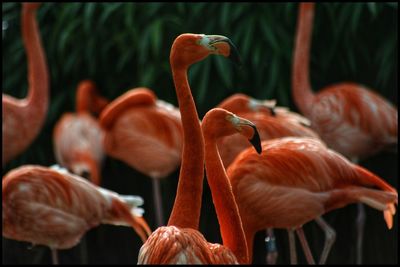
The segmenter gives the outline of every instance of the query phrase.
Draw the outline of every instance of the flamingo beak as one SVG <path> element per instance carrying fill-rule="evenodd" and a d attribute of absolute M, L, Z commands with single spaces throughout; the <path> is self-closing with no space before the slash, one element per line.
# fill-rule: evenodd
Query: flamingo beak
<path fill-rule="evenodd" d="M 224 36 L 220 35 L 204 35 L 202 40 L 201 42 L 202 44 L 207 46 L 211 53 L 218 54 L 222 55 L 233 61 L 236 64 L 240 66 L 241 64 L 241 60 L 238 51 L 236 47 L 230 39 Z"/>
<path fill-rule="evenodd" d="M 252 127 L 254 131 L 254 135 L 253 136 L 249 141 L 253 146 L 259 155 L 260 153 L 261 155 L 262 151 L 261 142 L 259 134 L 255 125 L 250 126 Z"/>
<path fill-rule="evenodd" d="M 260 137 L 256 126 L 255 125 L 255 124 L 248 120 L 243 119 L 239 118 L 240 120 L 238 124 L 238 125 L 242 127 L 245 126 L 250 126 L 252 129 L 252 134 L 250 134 L 251 138 L 249 138 L 249 141 L 253 146 L 259 155 L 260 154 L 262 153 L 262 149 Z M 245 128 L 242 128 L 242 132 L 244 129 Z"/>

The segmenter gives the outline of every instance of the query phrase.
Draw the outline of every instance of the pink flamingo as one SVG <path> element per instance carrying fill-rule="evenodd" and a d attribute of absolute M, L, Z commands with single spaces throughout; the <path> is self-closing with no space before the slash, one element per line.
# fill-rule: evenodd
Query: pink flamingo
<path fill-rule="evenodd" d="M 288 108 L 276 106 L 276 100 L 258 100 L 244 94 L 238 93 L 227 98 L 218 105 L 218 107 L 225 109 L 251 121 L 256 125 L 262 141 L 283 137 L 291 136 L 304 137 L 319 138 L 317 134 L 308 127 L 310 124 L 309 120 L 299 114 L 289 111 Z M 221 155 L 225 168 L 229 166 L 240 152 L 249 147 L 249 143 L 244 140 L 240 135 L 228 135 L 218 140 L 218 148 Z M 269 228 L 266 232 L 265 240 L 267 249 L 266 258 L 266 262 L 271 265 L 276 263 L 278 255 L 273 229 Z M 335 233 L 332 227 L 326 236 L 330 243 L 334 243 Z M 294 240 L 289 230 L 289 239 L 291 248 L 295 246 Z M 291 251 L 296 252 L 293 248 Z"/>
<path fill-rule="evenodd" d="M 105 134 L 104 141 L 104 148 L 106 153 L 110 156 L 120 160 L 143 173 L 152 178 L 154 203 L 155 203 L 156 219 L 157 226 L 165 225 L 162 210 L 160 179 L 165 178 L 178 168 L 181 160 L 182 140 L 182 127 L 180 119 L 180 114 L 177 108 L 170 104 L 156 98 L 155 94 L 148 88 L 143 87 L 130 90 L 116 99 L 107 106 L 100 115 L 99 122 Z"/>
<path fill-rule="evenodd" d="M 187 71 L 190 66 L 212 54 L 218 54 L 234 59 L 238 59 L 235 48 L 229 39 L 223 36 L 215 35 L 191 34 L 181 34 L 175 40 L 171 48 L 170 59 L 171 67 L 181 115 L 184 139 L 181 168 L 176 196 L 172 212 L 167 226 L 157 228 L 139 251 L 138 264 L 175 264 L 179 263 L 194 264 L 206 264 L 247 262 L 246 244 L 238 214 L 232 217 L 231 225 L 221 224 L 221 231 L 225 232 L 222 228 L 239 229 L 234 235 L 228 234 L 223 236 L 224 246 L 208 243 L 198 229 L 200 213 L 204 168 L 204 142 L 199 120 L 188 82 Z M 228 237 L 229 241 L 224 239 Z M 235 213 L 233 208 L 232 213 Z"/>
<path fill-rule="evenodd" d="M 252 256 L 253 239 L 256 232 L 266 228 L 285 228 L 291 230 L 295 229 L 299 237 L 307 258 L 308 263 L 315 263 L 303 233 L 302 225 L 315 219 L 325 232 L 330 230 L 320 219 L 321 215 L 334 209 L 340 208 L 352 203 L 361 202 L 379 210 L 383 211 L 385 220 L 389 229 L 392 228 L 395 209 L 398 200 L 397 191 L 383 180 L 365 169 L 352 163 L 338 153 L 327 148 L 325 144 L 314 138 L 300 137 L 285 137 L 262 142 L 262 155 L 257 154 L 250 148 L 243 151 L 228 168 L 227 172 L 240 213 L 247 242 L 250 260 Z M 319 263 L 323 264 L 328 256 L 331 245 L 326 239 Z M 295 257 L 291 257 L 291 264 L 296 262 Z M 295 255 L 292 250 L 290 255 Z"/>
<path fill-rule="evenodd" d="M 91 115 L 91 112 L 99 114 L 108 103 L 106 99 L 98 95 L 95 84 L 89 80 L 83 80 L 78 86 L 76 97 L 76 113 L 69 112 L 64 114 L 56 124 L 53 133 L 53 137 L 54 153 L 59 164 L 68 169 L 73 173 L 90 180 L 97 185 L 101 185 L 101 166 L 104 159 L 103 144 L 104 133 L 100 127 L 96 118 Z"/>
<path fill-rule="evenodd" d="M 24 241 L 51 247 L 54 263 L 58 263 L 56 249 L 67 249 L 76 245 L 88 230 L 101 224 L 110 224 L 132 226 L 144 243 L 151 232 L 146 222 L 142 217 L 143 210 L 137 207 L 143 204 L 142 198 L 138 196 L 123 196 L 103 188 L 98 187 L 86 180 L 80 177 L 67 172 L 66 169 L 50 168 L 34 165 L 25 165 L 10 171 L 3 177 L 2 186 L 2 213 L 3 237 Z"/>
<path fill-rule="evenodd" d="M 311 126 L 328 146 L 355 162 L 377 153 L 385 149 L 392 149 L 398 145 L 398 115 L 397 108 L 370 89 L 358 84 L 347 82 L 331 85 L 314 94 L 311 88 L 309 77 L 309 58 L 314 12 L 314 3 L 300 3 L 295 44 L 292 77 L 292 92 L 295 102 L 301 113 L 310 120 Z M 365 209 L 359 204 L 358 218 L 356 263 L 360 264 L 362 259 L 362 250 L 363 230 L 365 222 Z"/>
<path fill-rule="evenodd" d="M 35 16 L 40 3 L 22 3 L 22 35 L 28 63 L 28 80 L 29 86 L 27 99 L 17 99 L 3 93 L 2 106 L 2 127 L 2 165 L 4 165 L 27 149 L 37 136 L 44 124 L 48 108 L 49 75 L 45 55 L 41 41 L 38 27 Z"/>

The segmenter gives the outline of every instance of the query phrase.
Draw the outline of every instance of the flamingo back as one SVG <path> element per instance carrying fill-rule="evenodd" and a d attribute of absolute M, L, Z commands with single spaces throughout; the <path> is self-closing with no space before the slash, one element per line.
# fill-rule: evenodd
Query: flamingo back
<path fill-rule="evenodd" d="M 376 153 L 388 146 L 395 146 L 398 142 L 398 113 L 396 108 L 390 103 L 374 92 L 356 84 L 350 83 L 343 83 L 335 85 L 329 86 L 318 93 L 313 103 L 310 113 L 306 115 L 312 123 L 311 127 L 318 133 L 328 146 L 349 158 L 364 158 Z"/>
<path fill-rule="evenodd" d="M 126 221 L 125 225 L 131 225 L 130 218 L 120 218 L 121 213 L 115 211 L 114 202 L 126 203 L 119 195 L 113 192 L 97 187 L 84 179 L 69 173 L 64 169 L 54 169 L 32 165 L 26 165 L 10 171 L 3 179 L 2 184 L 3 236 L 17 240 L 30 242 L 47 246 L 58 249 L 67 249 L 76 245 L 86 231 L 102 223 L 121 224 L 120 221 Z M 131 205 L 125 204 L 125 209 L 130 211 Z"/>
<path fill-rule="evenodd" d="M 167 226 L 163 227 L 159 227 L 156 231 L 155 230 L 139 251 L 138 264 L 225 264 L 238 264 L 235 256 L 230 250 L 218 244 L 214 244 L 208 243 L 204 237 L 199 231 L 189 228 L 180 228 L 173 226 Z"/>
<path fill-rule="evenodd" d="M 134 168 L 147 175 L 153 178 L 162 178 L 167 176 L 175 170 L 180 164 L 182 147 L 183 133 L 179 113 L 171 107 L 166 108 L 165 102 L 160 103 L 157 99 L 157 104 L 153 106 L 143 106 L 133 107 L 126 110 L 115 120 L 112 129 L 106 131 L 104 146 L 107 154 L 123 161 Z"/>

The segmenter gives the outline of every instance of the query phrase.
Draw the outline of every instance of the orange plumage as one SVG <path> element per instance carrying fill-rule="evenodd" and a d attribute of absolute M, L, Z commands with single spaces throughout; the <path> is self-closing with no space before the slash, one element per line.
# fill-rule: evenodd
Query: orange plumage
<path fill-rule="evenodd" d="M 136 208 L 144 202 L 139 196 L 123 196 L 96 186 L 86 180 L 62 170 L 49 168 L 33 165 L 26 165 L 11 171 L 4 176 L 2 182 L 3 236 L 9 238 L 21 241 L 25 241 L 48 246 L 53 249 L 67 249 L 76 245 L 88 230 L 102 223 L 132 226 L 144 243 L 151 232 L 147 224 L 141 216 L 141 212 Z"/>
<path fill-rule="evenodd" d="M 336 152 L 327 148 L 322 142 L 311 138 L 288 137 L 262 142 L 263 152 L 260 156 L 251 149 L 247 149 L 240 154 L 227 170 L 240 212 L 247 240 L 250 256 L 255 232 L 269 227 L 274 228 L 297 228 L 333 209 L 339 208 L 352 203 L 361 202 L 384 212 L 384 217 L 390 229 L 392 225 L 392 216 L 396 210 L 393 204 L 397 204 L 397 191 L 380 178 L 362 168 L 352 163 Z"/>
<path fill-rule="evenodd" d="M 88 179 L 97 185 L 101 185 L 101 166 L 105 156 L 103 149 L 103 145 L 104 133 L 97 120 L 91 113 L 98 113 L 107 105 L 108 101 L 102 97 L 98 95 L 96 87 L 92 81 L 84 80 L 78 86 L 76 97 L 76 113 L 69 112 L 64 114 L 56 124 L 54 128 L 53 137 L 54 154 L 58 163 L 62 166 L 70 170 L 71 172 Z"/>

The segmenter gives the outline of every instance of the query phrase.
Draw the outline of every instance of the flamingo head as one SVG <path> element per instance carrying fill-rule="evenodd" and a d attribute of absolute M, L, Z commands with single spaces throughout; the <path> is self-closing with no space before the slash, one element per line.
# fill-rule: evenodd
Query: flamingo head
<path fill-rule="evenodd" d="M 220 35 L 212 35 L 198 34 L 186 33 L 178 36 L 175 40 L 173 44 L 171 49 L 171 53 L 170 57 L 171 65 L 178 66 L 187 67 L 194 63 L 204 59 L 211 54 L 221 55 L 226 57 L 230 59 L 234 62 L 240 65 L 240 59 L 239 55 L 235 46 L 230 39 L 224 36 Z"/>
<path fill-rule="evenodd" d="M 203 119 L 202 126 L 204 136 L 206 140 L 214 139 L 214 140 L 225 136 L 229 136 L 238 133 L 246 137 L 253 146 L 258 153 L 261 154 L 262 150 L 260 138 L 256 126 L 252 122 L 246 119 L 240 117 L 224 109 L 218 108 L 214 108 L 207 112 Z"/>

